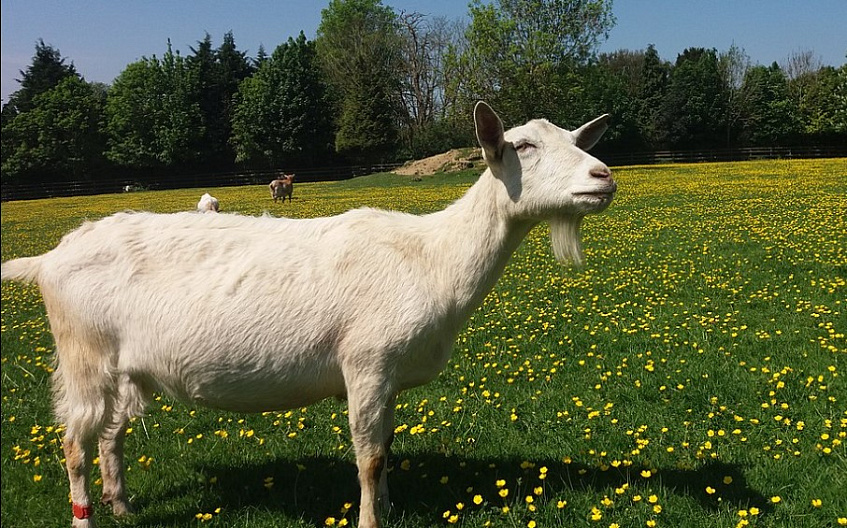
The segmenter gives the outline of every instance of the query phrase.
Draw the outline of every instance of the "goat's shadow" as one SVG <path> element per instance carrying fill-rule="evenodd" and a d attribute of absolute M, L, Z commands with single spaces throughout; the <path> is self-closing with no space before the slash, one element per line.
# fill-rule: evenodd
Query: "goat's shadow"
<path fill-rule="evenodd" d="M 261 463 L 200 465 L 195 470 L 216 483 L 207 486 L 201 504 L 169 509 L 168 513 L 148 511 L 148 506 L 188 493 L 191 484 L 173 487 L 154 496 L 138 497 L 135 502 L 138 514 L 136 526 L 173 526 L 201 511 L 255 509 L 280 512 L 295 522 L 299 520 L 321 527 L 328 516 L 339 516 L 344 504 L 352 502 L 353 506 L 347 517 L 356 520 L 359 497 L 356 466 L 343 459 L 320 456 L 297 459 L 276 459 Z M 496 480 L 503 479 L 512 487 L 518 482 L 538 484 L 539 467 L 547 467 L 545 494 L 567 497 L 569 492 L 584 490 L 607 491 L 612 487 L 644 480 L 640 468 L 610 468 L 605 470 L 577 462 L 567 464 L 553 460 L 535 460 L 534 467 L 522 469 L 522 460 L 508 457 L 476 458 L 425 454 L 418 456 L 392 456 L 389 483 L 392 504 L 388 517 L 431 517 L 454 507 L 457 501 L 469 502 L 468 487 L 490 500 L 497 495 Z M 651 487 L 693 499 L 706 509 L 715 510 L 722 504 L 743 508 L 758 507 L 764 516 L 772 509 L 767 498 L 747 484 L 741 466 L 712 461 L 696 469 L 662 469 L 650 477 Z M 720 485 L 719 494 L 709 494 L 706 488 L 724 480 L 731 476 L 730 484 Z M 445 476 L 449 486 L 441 484 Z"/>

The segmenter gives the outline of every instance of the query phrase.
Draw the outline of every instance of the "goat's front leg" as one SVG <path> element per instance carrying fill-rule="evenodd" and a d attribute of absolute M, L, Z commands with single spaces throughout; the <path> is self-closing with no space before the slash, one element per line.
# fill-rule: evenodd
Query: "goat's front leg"
<path fill-rule="evenodd" d="M 382 496 L 387 505 L 387 489 L 386 472 L 387 456 L 386 421 L 393 416 L 394 400 L 393 394 L 386 392 L 386 385 L 348 388 L 349 414 L 350 427 L 355 450 L 361 491 L 359 522 L 359 528 L 377 528 L 381 526 L 379 518 L 379 508 Z"/>

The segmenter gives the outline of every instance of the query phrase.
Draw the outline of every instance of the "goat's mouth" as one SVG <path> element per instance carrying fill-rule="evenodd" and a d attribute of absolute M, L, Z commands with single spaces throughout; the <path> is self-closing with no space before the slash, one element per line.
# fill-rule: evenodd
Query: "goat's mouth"
<path fill-rule="evenodd" d="M 574 196 L 582 201 L 595 202 L 610 202 L 613 198 L 615 194 L 615 189 L 609 190 L 599 190 L 595 191 L 574 193 Z"/>
<path fill-rule="evenodd" d="M 588 190 L 575 192 L 574 196 L 580 197 L 602 199 L 612 199 L 617 190 L 617 184 L 613 181 L 606 185 L 601 187 Z"/>
<path fill-rule="evenodd" d="M 608 207 L 613 200 L 616 190 L 616 185 L 613 184 L 606 187 L 589 191 L 577 192 L 573 194 L 576 202 L 582 207 L 586 208 L 586 212 L 592 212 L 596 213 L 601 211 Z"/>
<path fill-rule="evenodd" d="M 606 191 L 596 191 L 575 193 L 574 196 L 584 197 L 607 198 L 612 198 L 616 192 L 613 190 L 608 190 Z"/>

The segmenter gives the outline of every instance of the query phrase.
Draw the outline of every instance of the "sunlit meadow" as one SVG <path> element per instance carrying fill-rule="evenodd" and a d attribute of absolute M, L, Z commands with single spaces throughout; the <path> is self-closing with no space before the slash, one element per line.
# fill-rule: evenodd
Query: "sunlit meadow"
<path fill-rule="evenodd" d="M 437 381 L 400 395 L 389 481 L 394 504 L 385 517 L 388 526 L 543 527 L 826 527 L 847 525 L 847 315 L 847 160 L 774 161 L 618 168 L 619 194 L 608 212 L 585 221 L 586 266 L 579 270 L 560 268 L 550 253 L 546 226 L 538 226 L 520 248 L 499 283 L 459 336 L 453 359 Z M 100 527 L 186 527 L 355 526 L 359 494 L 344 402 L 327 401 L 305 408 L 258 415 L 238 415 L 187 406 L 162 395 L 127 433 L 128 483 L 138 513 L 123 521 L 98 508 Z M 68 526 L 71 514 L 61 448 L 62 426 L 52 421 L 48 389 L 54 348 L 37 287 L 2 283 L 2 526 L 22 527 Z M 383 174 L 345 182 L 296 185 L 292 204 L 272 204 L 265 186 L 155 192 L 4 203 L 2 207 L 2 260 L 44 252 L 79 223 L 128 208 L 165 212 L 190 209 L 206 190 L 219 198 L 223 212 L 311 217 L 338 213 L 355 206 L 375 206 L 422 213 L 441 208 L 459 196 L 477 176 L 472 171 L 417 180 Z"/>

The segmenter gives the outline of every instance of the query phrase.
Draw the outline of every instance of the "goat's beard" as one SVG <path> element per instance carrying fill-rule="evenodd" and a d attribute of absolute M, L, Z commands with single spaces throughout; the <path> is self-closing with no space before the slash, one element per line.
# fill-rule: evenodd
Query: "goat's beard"
<path fill-rule="evenodd" d="M 550 234 L 552 248 L 557 261 L 563 264 L 571 264 L 575 266 L 581 266 L 583 259 L 583 253 L 580 238 L 580 228 L 583 217 L 582 215 L 576 215 L 572 216 L 558 216 L 549 220 Z"/>

